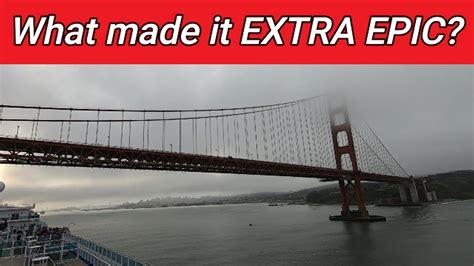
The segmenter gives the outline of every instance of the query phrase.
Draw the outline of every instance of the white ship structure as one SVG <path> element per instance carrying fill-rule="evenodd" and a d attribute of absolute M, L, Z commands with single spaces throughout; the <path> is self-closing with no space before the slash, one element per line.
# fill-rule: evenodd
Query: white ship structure
<path fill-rule="evenodd" d="M 55 265 L 69 265 L 80 266 L 84 265 L 93 266 L 114 266 L 118 265 L 135 266 L 144 266 L 149 264 L 100 244 L 72 234 L 67 227 L 57 228 L 50 227 L 45 223 L 40 220 L 40 214 L 34 210 L 36 204 L 14 205 L 0 203 L 0 266 L 6 266 Z M 5 184 L 0 181 L 0 193 L 5 189 Z"/>

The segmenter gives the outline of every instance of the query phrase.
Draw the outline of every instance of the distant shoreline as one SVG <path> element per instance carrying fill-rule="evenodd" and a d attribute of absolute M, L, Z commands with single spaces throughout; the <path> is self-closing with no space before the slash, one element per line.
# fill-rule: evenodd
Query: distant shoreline
<path fill-rule="evenodd" d="M 269 204 L 264 202 L 249 202 L 245 203 L 236 203 L 214 204 L 201 204 L 191 205 L 169 206 L 165 207 L 161 206 L 151 207 L 122 208 L 101 208 L 85 209 L 75 210 L 53 211 L 48 212 L 43 215 L 59 215 L 66 214 L 91 213 L 110 211 L 110 212 L 115 211 L 138 210 L 157 209 L 165 209 L 186 208 L 209 207 L 216 206 L 239 205 L 264 204 Z M 417 206 L 442 205 L 454 203 L 469 201 L 474 201 L 474 199 L 448 199 Z M 280 207 L 283 206 L 297 205 L 316 206 L 332 206 L 339 205 L 336 203 L 330 203 L 326 204 L 318 203 L 292 204 L 280 203 Z M 374 204 L 370 204 L 369 206 L 380 207 L 414 207 L 412 206 L 403 206 L 399 205 L 387 206 L 378 206 Z"/>
<path fill-rule="evenodd" d="M 158 209 L 185 208 L 194 207 L 192 208 L 201 207 L 217 206 L 234 205 L 239 205 L 262 204 L 268 204 L 264 202 L 249 202 L 247 203 L 236 203 L 214 204 L 205 204 L 187 205 L 173 206 L 169 206 L 163 207 L 165 206 L 146 207 L 126 208 L 94 208 L 88 209 L 66 210 L 62 210 L 56 211 L 56 210 L 47 212 L 43 215 L 52 215 L 68 213 L 84 213 L 91 212 L 112 211 L 135 210 Z M 322 204 L 307 204 L 310 205 L 324 205 Z M 333 205 L 331 204 L 326 204 L 329 205 Z"/>
<path fill-rule="evenodd" d="M 336 205 L 340 204 L 340 198 L 339 189 L 336 184 L 316 187 L 290 192 L 265 192 L 224 196 L 205 196 L 193 198 L 191 197 L 177 197 L 157 198 L 130 203 L 124 203 L 116 205 L 102 205 L 82 207 L 69 207 L 46 211 L 48 213 L 75 212 L 84 212 L 110 210 L 145 209 L 156 208 L 185 207 L 230 205 L 239 204 L 254 204 L 259 203 L 266 204 L 270 203 L 287 204 Z M 443 204 L 447 202 L 469 200 L 474 198 L 474 170 L 464 170 L 440 174 L 433 175 L 425 177 L 428 182 L 427 186 L 431 190 L 436 192 L 440 201 L 433 204 Z M 364 199 L 367 205 L 378 204 L 382 198 L 395 198 L 399 197 L 399 191 L 397 186 L 389 184 L 377 183 L 364 183 Z"/>

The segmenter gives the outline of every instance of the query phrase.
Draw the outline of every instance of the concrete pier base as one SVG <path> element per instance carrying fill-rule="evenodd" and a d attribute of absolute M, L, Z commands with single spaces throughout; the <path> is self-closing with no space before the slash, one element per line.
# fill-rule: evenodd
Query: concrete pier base
<path fill-rule="evenodd" d="M 357 211 L 352 211 L 347 215 L 339 215 L 329 216 L 329 220 L 333 221 L 337 221 L 358 222 L 377 222 L 386 221 L 386 217 L 382 216 L 374 215 L 363 215 L 361 212 Z"/>
<path fill-rule="evenodd" d="M 387 217 L 375 215 L 364 216 L 358 217 L 350 217 L 339 215 L 335 215 L 333 216 L 329 216 L 329 220 L 333 221 L 337 221 L 356 222 L 385 222 Z"/>
<path fill-rule="evenodd" d="M 407 193 L 406 192 L 406 188 L 404 184 L 399 184 L 398 186 L 400 198 L 400 202 L 403 203 L 407 203 L 408 201 Z"/>
<path fill-rule="evenodd" d="M 408 188 L 410 193 L 411 203 L 415 203 L 415 204 L 420 202 L 418 193 L 415 182 L 414 181 L 408 184 Z"/>

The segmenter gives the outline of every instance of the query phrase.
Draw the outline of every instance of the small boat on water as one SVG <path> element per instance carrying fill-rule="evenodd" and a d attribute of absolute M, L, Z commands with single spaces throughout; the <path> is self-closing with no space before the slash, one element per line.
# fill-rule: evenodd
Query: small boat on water
<path fill-rule="evenodd" d="M 278 203 L 274 203 L 270 202 L 272 203 L 268 203 L 268 206 L 278 206 Z"/>

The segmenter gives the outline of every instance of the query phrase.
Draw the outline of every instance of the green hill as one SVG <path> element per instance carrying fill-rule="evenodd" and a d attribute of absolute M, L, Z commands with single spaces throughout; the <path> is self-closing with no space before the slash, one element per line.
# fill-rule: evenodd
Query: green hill
<path fill-rule="evenodd" d="M 465 170 L 461 171 L 457 171 L 440 174 L 432 175 L 424 177 L 427 182 L 427 187 L 429 191 L 435 190 L 439 199 L 474 199 L 474 170 Z M 369 202 L 372 201 L 378 201 L 383 198 L 399 197 L 398 189 L 397 185 L 378 183 L 364 183 L 363 186 L 364 199 Z M 340 202 L 339 188 L 336 185 L 326 188 L 309 192 L 306 197 L 306 201 L 310 203 L 332 204 Z"/>
<path fill-rule="evenodd" d="M 426 177 L 428 189 L 436 191 L 439 199 L 474 199 L 474 170 L 466 170 L 464 171 L 459 171 L 433 175 Z"/>

